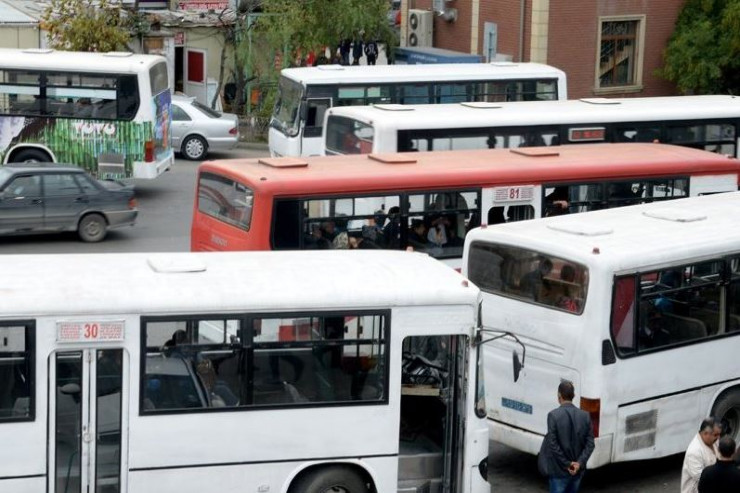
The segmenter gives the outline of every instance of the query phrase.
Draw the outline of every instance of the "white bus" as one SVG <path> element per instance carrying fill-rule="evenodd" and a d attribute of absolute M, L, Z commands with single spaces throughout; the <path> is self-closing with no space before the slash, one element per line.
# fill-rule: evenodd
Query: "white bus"
<path fill-rule="evenodd" d="M 533 63 L 492 62 L 494 63 L 354 66 L 326 65 L 311 67 L 284 69 L 279 80 L 279 93 L 269 128 L 269 147 L 272 156 L 309 156 L 322 154 L 322 128 L 326 111 L 333 106 L 352 106 L 379 103 L 406 104 L 432 104 L 474 101 L 495 102 L 504 101 L 554 100 L 567 98 L 566 76 L 564 72 L 551 66 Z"/>
<path fill-rule="evenodd" d="M 0 259 L 0 449 L 0 490 L 4 493 L 141 493 L 226 491 L 299 493 L 421 491 L 487 493 L 488 430 L 478 372 L 478 337 L 479 290 L 458 273 L 424 254 L 403 252 L 283 252 L 13 256 Z"/>
<path fill-rule="evenodd" d="M 78 165 L 100 178 L 155 178 L 171 167 L 175 155 L 170 145 L 170 106 L 171 98 L 166 60 L 161 56 L 114 52 L 108 53 L 87 53 L 32 49 L 0 49 L 0 161 L 4 164 L 10 162 L 57 162 Z"/>
<path fill-rule="evenodd" d="M 430 106 L 416 105 L 384 105 L 332 108 L 326 115 L 324 142 L 325 154 L 385 153 L 390 152 L 529 147 L 573 143 L 608 142 L 662 142 L 708 150 L 737 157 L 740 132 L 740 97 L 726 95 L 690 96 L 612 99 L 598 98 L 549 102 L 497 103 L 476 102 Z"/>
<path fill-rule="evenodd" d="M 546 414 L 556 406 L 556 389 L 562 378 L 575 383 L 577 405 L 590 413 L 597 445 L 588 465 L 595 467 L 614 462 L 656 458 L 685 451 L 703 418 L 711 414 L 723 420 L 724 432 L 740 439 L 740 237 L 740 193 L 735 192 L 501 225 L 475 230 L 466 237 L 463 271 L 483 292 L 483 328 L 507 328 L 526 346 L 526 360 L 512 372 L 512 344 L 502 339 L 484 345 L 487 411 L 493 439 L 523 451 L 536 454 L 546 430 Z"/>

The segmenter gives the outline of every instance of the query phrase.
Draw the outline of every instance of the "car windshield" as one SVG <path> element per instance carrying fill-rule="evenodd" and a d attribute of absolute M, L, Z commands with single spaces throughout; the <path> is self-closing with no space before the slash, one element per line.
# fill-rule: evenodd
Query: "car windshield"
<path fill-rule="evenodd" d="M 199 110 L 203 113 L 207 115 L 208 117 L 216 119 L 221 117 L 221 113 L 218 112 L 199 102 L 194 100 L 191 104 L 194 107 Z"/>
<path fill-rule="evenodd" d="M 0 169 L 0 186 L 1 186 L 9 179 L 12 174 L 12 172 L 5 169 Z"/>

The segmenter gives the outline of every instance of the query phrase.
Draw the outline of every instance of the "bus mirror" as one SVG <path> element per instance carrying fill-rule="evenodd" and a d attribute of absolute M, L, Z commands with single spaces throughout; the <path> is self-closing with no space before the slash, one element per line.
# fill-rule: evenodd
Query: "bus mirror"
<path fill-rule="evenodd" d="M 514 382 L 517 382 L 520 375 L 521 369 L 523 368 L 523 364 L 520 361 L 517 353 L 514 349 L 512 352 L 513 372 Z"/>
<path fill-rule="evenodd" d="M 63 394 L 68 395 L 76 395 L 80 393 L 81 391 L 79 384 L 75 383 L 67 383 L 60 388 L 60 392 Z"/>
<path fill-rule="evenodd" d="M 300 105 L 300 121 L 306 122 L 305 121 L 307 120 L 307 116 L 308 112 L 307 103 L 306 105 L 305 103 Z"/>

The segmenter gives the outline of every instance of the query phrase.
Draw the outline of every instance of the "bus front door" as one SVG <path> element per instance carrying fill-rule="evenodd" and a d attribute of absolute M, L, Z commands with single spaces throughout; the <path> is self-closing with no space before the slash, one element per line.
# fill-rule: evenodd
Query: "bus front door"
<path fill-rule="evenodd" d="M 52 355 L 49 364 L 49 382 L 53 384 L 49 396 L 49 465 L 50 477 L 48 483 L 48 493 L 120 493 L 125 491 L 125 477 L 122 473 L 122 459 L 125 455 L 125 444 L 122 440 L 127 399 L 123 392 L 125 355 L 123 349 L 82 349 L 82 350 L 58 352 Z"/>

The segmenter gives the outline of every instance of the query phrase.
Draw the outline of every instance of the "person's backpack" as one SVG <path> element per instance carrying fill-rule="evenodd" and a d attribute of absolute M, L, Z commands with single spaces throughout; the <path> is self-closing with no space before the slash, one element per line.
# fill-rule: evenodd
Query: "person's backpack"
<path fill-rule="evenodd" d="M 377 55 L 377 46 L 375 42 L 368 42 L 365 47 L 365 51 L 367 56 L 373 56 L 373 57 Z"/>

